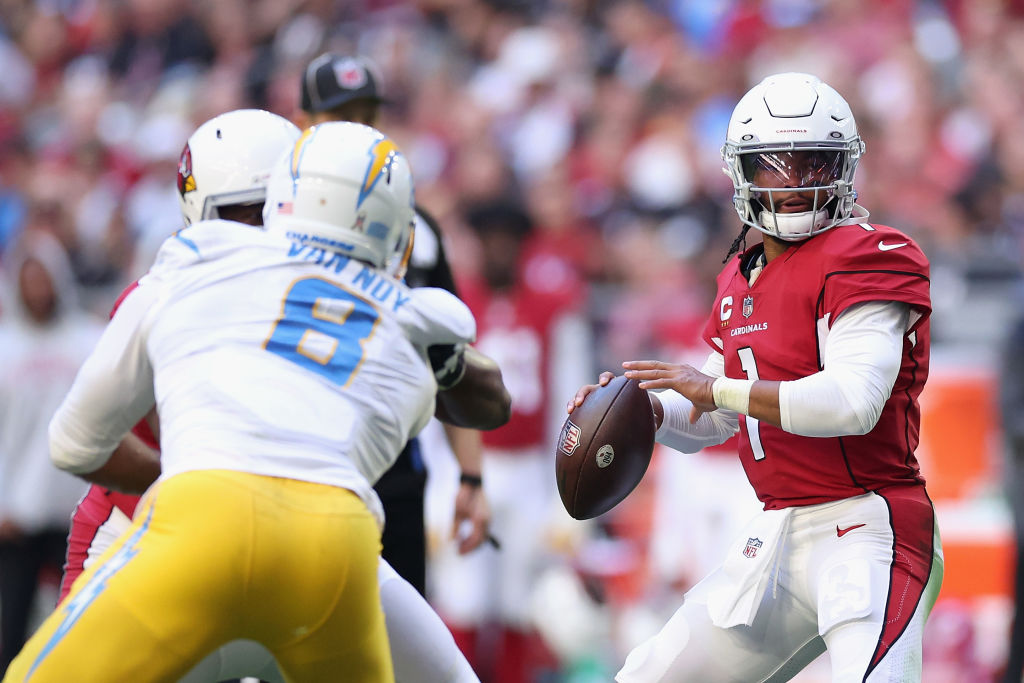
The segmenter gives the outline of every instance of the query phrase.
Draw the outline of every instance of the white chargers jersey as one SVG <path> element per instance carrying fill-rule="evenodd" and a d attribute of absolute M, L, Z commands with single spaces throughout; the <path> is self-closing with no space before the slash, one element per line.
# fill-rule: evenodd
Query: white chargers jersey
<path fill-rule="evenodd" d="M 432 415 L 437 385 L 425 351 L 429 345 L 470 343 L 475 337 L 475 321 L 465 305 L 446 291 L 430 288 L 410 289 L 371 266 L 324 249 L 303 246 L 240 224 L 217 220 L 199 223 L 166 240 L 152 269 L 124 301 L 50 426 L 53 459 L 68 470 L 83 472 L 98 468 L 130 427 L 156 403 L 161 423 L 162 477 L 197 469 L 225 469 L 325 483 L 354 490 L 379 516 L 379 504 L 370 486 L 392 463 L 408 439 L 422 429 Z"/>

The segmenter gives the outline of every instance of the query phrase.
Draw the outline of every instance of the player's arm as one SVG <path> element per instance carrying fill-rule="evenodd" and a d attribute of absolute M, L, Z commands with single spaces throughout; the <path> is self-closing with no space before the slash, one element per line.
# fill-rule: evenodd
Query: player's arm
<path fill-rule="evenodd" d="M 486 539 L 490 520 L 490 509 L 482 487 L 482 442 L 478 429 L 493 429 L 506 423 L 510 417 L 511 403 L 510 396 L 502 380 L 500 369 L 493 360 L 470 347 L 454 348 L 445 353 L 458 353 L 458 362 L 435 363 L 435 373 L 441 389 L 437 395 L 435 416 L 442 421 L 453 453 L 460 467 L 460 482 L 455 501 L 453 535 L 459 539 L 459 553 L 466 553 L 476 548 Z M 434 349 L 430 355 L 432 360 L 440 358 L 440 350 Z"/>
<path fill-rule="evenodd" d="M 80 475 L 94 472 L 106 464 L 131 427 L 149 411 L 155 403 L 153 391 L 153 372 L 145 347 L 145 340 L 151 318 L 158 306 L 154 287 L 140 287 L 127 296 L 101 337 L 92 353 L 82 366 L 71 389 L 51 421 L 49 427 L 50 455 L 55 465 L 64 470 Z"/>
<path fill-rule="evenodd" d="M 457 427 L 447 423 L 442 423 L 452 452 L 460 468 L 459 485 L 455 496 L 452 532 L 452 537 L 457 540 L 459 553 L 464 554 L 476 549 L 487 539 L 491 518 L 490 506 L 483 489 L 482 468 L 482 459 L 483 447 L 480 432 L 476 429 Z"/>
<path fill-rule="evenodd" d="M 454 426 L 485 430 L 494 429 L 506 423 L 511 416 L 511 397 L 504 384 L 499 366 L 489 357 L 470 347 L 466 347 L 461 350 L 461 370 L 455 370 L 459 377 L 454 383 L 446 382 L 439 377 L 439 392 L 437 398 L 436 418 Z"/>
<path fill-rule="evenodd" d="M 468 346 L 476 337 L 475 321 L 467 306 L 449 292 L 438 288 L 422 287 L 410 291 L 413 305 L 404 307 L 401 313 L 409 337 L 414 343 L 423 344 L 439 388 L 437 416 L 442 420 L 458 426 L 482 429 L 492 429 L 507 422 L 510 414 L 510 398 L 503 382 L 500 369 L 494 361 Z"/>
<path fill-rule="evenodd" d="M 908 304 L 891 301 L 858 303 L 844 311 L 832 325 L 823 356 L 823 370 L 794 381 L 749 380 L 707 376 L 691 367 L 644 361 L 624 363 L 627 376 L 640 380 L 643 388 L 671 388 L 690 399 L 695 407 L 691 420 L 697 419 L 703 412 L 721 408 L 748 415 L 798 435 L 820 437 L 864 434 L 873 429 L 890 394 L 901 365 L 904 337 L 911 325 L 911 310 Z"/>
<path fill-rule="evenodd" d="M 734 435 L 739 429 L 738 415 L 735 411 L 722 409 L 707 411 L 697 408 L 686 396 L 674 391 L 650 392 L 657 430 L 655 438 L 658 442 L 684 453 L 693 453 L 703 448 L 723 443 Z M 712 378 L 716 378 L 724 374 L 724 359 L 720 353 L 712 352 L 702 368 L 702 372 Z"/>
<path fill-rule="evenodd" d="M 482 469 L 482 440 L 478 429 L 491 429 L 502 425 L 509 420 L 511 402 L 509 394 L 503 383 L 500 370 L 495 362 L 469 346 L 462 350 L 464 369 L 458 383 L 438 393 L 435 414 L 442 422 L 453 454 L 460 468 L 459 487 L 455 498 L 452 534 L 458 541 L 459 552 L 463 554 L 472 551 L 486 541 L 491 517 L 489 505 L 483 490 Z"/>
<path fill-rule="evenodd" d="M 143 494 L 159 476 L 161 472 L 159 452 L 151 448 L 141 439 L 130 431 L 115 449 L 106 463 L 96 470 L 78 475 L 83 479 L 110 489 L 130 494 Z"/>
<path fill-rule="evenodd" d="M 508 421 L 510 414 L 510 401 L 504 387 L 496 364 L 480 362 L 489 360 L 470 350 L 468 359 L 464 359 L 465 373 L 459 384 L 438 395 L 436 416 L 442 420 L 446 437 L 460 469 L 460 481 L 455 500 L 453 534 L 459 536 L 459 553 L 466 553 L 476 548 L 486 539 L 490 520 L 490 508 L 482 488 L 482 438 L 477 428 L 494 428 Z M 421 226 L 417 224 L 417 235 L 428 238 L 433 250 L 428 259 L 431 264 L 427 271 L 427 285 L 443 289 L 458 297 L 456 286 L 444 248 L 444 242 L 439 225 L 431 215 L 420 207 L 415 208 L 429 235 L 420 231 Z M 479 409 L 480 415 L 461 415 L 460 424 L 473 424 L 474 428 L 454 425 L 450 414 L 464 413 L 471 408 Z M 488 385 L 482 389 L 476 385 L 481 382 Z M 419 246 L 423 243 L 418 237 L 415 245 Z M 475 406 L 474 401 L 486 401 Z"/>
<path fill-rule="evenodd" d="M 721 444 L 734 435 L 738 429 L 738 417 L 735 411 L 699 407 L 679 391 L 648 391 L 655 421 L 656 441 L 684 453 L 692 453 L 706 447 Z M 700 372 L 688 365 L 663 363 L 654 361 L 643 361 L 636 364 L 655 366 L 666 373 L 670 369 L 700 375 L 711 380 L 724 375 L 724 359 L 719 352 L 711 352 Z M 598 386 L 605 385 L 615 377 L 610 371 L 600 374 L 598 384 L 581 387 L 567 406 L 567 411 L 571 414 L 575 407 L 581 405 L 586 396 Z M 623 363 L 627 368 L 635 363 Z M 630 370 L 625 375 L 630 376 Z"/>

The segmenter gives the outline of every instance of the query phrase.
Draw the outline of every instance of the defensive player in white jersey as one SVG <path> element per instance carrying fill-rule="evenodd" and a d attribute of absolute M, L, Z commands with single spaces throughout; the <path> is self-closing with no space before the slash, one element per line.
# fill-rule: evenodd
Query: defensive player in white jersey
<path fill-rule="evenodd" d="M 832 88 L 810 74 L 786 73 L 767 77 L 742 98 L 733 112 L 722 154 L 735 189 L 734 205 L 743 224 L 763 232 L 763 241 L 727 260 L 704 334 L 710 353 L 701 372 L 689 365 L 647 361 L 624 362 L 625 376 L 639 380 L 641 388 L 667 391 L 652 395 L 660 443 L 688 452 L 723 441 L 739 430 L 739 458 L 764 508 L 737 537 L 720 567 L 691 589 L 663 630 L 631 651 L 616 678 L 619 683 L 784 681 L 828 649 L 834 683 L 920 682 L 922 674 L 922 632 L 943 578 L 943 557 L 935 516 L 915 454 L 921 421 L 918 398 L 928 376 L 930 295 L 928 259 L 909 236 L 891 227 L 866 221 L 867 212 L 855 203 L 854 174 L 864 148 L 848 103 Z M 570 412 L 591 389 L 585 386 L 569 405 Z"/>
<path fill-rule="evenodd" d="M 190 137 L 182 153 L 178 171 L 178 188 L 183 221 L 188 225 L 215 217 L 240 222 L 239 229 L 246 232 L 248 226 L 261 226 L 267 179 L 277 158 L 299 137 L 299 130 L 283 118 L 262 110 L 237 110 L 217 116 L 200 126 Z M 471 683 L 478 679 L 441 620 L 422 596 L 382 559 L 377 570 L 396 680 L 432 683 Z M 74 513 L 60 602 L 64 601 L 75 578 L 92 563 L 129 527 L 140 497 L 94 484 Z M 269 651 L 252 641 L 235 641 L 212 653 L 183 678 L 181 683 L 209 683 L 252 675 L 270 683 L 283 680 Z M 122 447 L 138 450 L 158 446 L 145 420 L 140 422 L 122 442 Z M 159 473 L 158 453 L 153 453 L 154 464 L 134 471 L 129 482 L 122 479 L 119 488 L 145 488 Z M 471 355 L 464 381 L 471 386 L 473 377 L 485 374 L 485 358 Z M 89 478 L 110 477 L 109 471 L 117 464 L 115 457 Z M 115 307 L 135 288 L 134 284 L 123 293 Z M 450 397 L 451 390 L 443 394 L 442 402 Z M 399 271 L 403 264 L 401 259 L 395 265 Z M 479 382 L 473 395 L 479 397 Z"/>
<path fill-rule="evenodd" d="M 182 153 L 178 181 L 183 219 L 187 225 L 214 217 L 228 218 L 252 225 L 261 225 L 266 182 L 280 149 L 289 146 L 300 133 L 283 118 L 260 110 L 238 110 L 212 118 L 191 136 Z M 418 592 L 381 559 L 378 575 L 397 681 L 419 681 L 445 683 L 478 680 L 443 623 Z M 62 602 L 75 578 L 88 566 L 128 527 L 139 498 L 95 484 L 74 514 L 62 596 Z M 268 650 L 253 642 L 234 642 L 215 651 L 182 679 L 183 683 L 206 683 L 249 675 L 273 682 L 283 680 Z M 441 394 L 439 404 L 452 401 L 454 395 L 469 388 L 469 398 L 477 402 L 500 385 L 500 374 L 488 377 L 488 360 L 474 353 L 467 359 L 467 370 L 460 385 Z M 144 421 L 134 430 L 150 444 L 156 445 Z M 89 478 L 101 478 L 115 464 L 116 456 Z M 137 449 L 145 446 L 130 434 L 122 445 Z M 141 477 L 142 488 L 149 484 L 149 478 Z M 159 473 L 158 463 L 152 469 Z"/>
<path fill-rule="evenodd" d="M 264 214 L 267 231 L 247 234 L 225 221 L 203 221 L 166 241 L 154 266 L 125 300 L 50 426 L 52 458 L 62 469 L 85 474 L 101 468 L 128 429 L 156 403 L 161 421 L 162 475 L 143 500 L 131 530 L 77 580 L 64 606 L 47 620 L 15 660 L 6 680 L 65 681 L 93 672 L 107 680 L 174 681 L 211 650 L 237 637 L 258 640 L 273 652 L 288 680 L 391 680 L 393 675 L 375 578 L 382 517 L 371 484 L 433 412 L 437 384 L 427 356 L 428 347 L 446 343 L 460 349 L 474 338 L 475 324 L 467 309 L 450 294 L 432 289 L 409 290 L 388 274 L 387 267 L 410 235 L 413 194 L 408 165 L 394 143 L 369 127 L 338 123 L 308 129 L 275 170 Z"/>

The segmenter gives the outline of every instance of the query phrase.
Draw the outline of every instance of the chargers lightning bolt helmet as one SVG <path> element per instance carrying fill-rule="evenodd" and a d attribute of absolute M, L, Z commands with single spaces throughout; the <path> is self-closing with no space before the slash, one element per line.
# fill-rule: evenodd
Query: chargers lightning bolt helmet
<path fill-rule="evenodd" d="M 338 252 L 397 274 L 398 266 L 395 262 L 407 254 L 414 217 L 414 189 L 409 164 L 394 142 L 372 127 L 350 122 L 325 122 L 305 130 L 289 152 L 278 163 L 271 176 L 264 208 L 264 225 L 268 231 L 284 235 L 293 241 Z"/>
<path fill-rule="evenodd" d="M 813 75 L 798 73 L 783 73 L 767 77 L 747 93 L 734 108 L 722 153 L 726 172 L 734 184 L 734 208 L 744 224 L 785 241 L 798 241 L 843 224 L 863 221 L 868 212 L 857 205 L 853 181 L 858 162 L 865 149 L 849 105 L 839 93 Z M 813 197 L 805 211 L 781 212 L 777 198 L 780 193 L 792 193 L 796 187 Z"/>
<path fill-rule="evenodd" d="M 270 173 L 281 154 L 295 142 L 300 133 L 297 127 L 282 117 L 267 111 L 255 109 L 241 109 L 221 114 L 204 123 L 192 134 L 181 153 L 177 177 L 180 208 L 186 225 L 218 217 L 218 208 L 222 206 L 263 203 Z"/>

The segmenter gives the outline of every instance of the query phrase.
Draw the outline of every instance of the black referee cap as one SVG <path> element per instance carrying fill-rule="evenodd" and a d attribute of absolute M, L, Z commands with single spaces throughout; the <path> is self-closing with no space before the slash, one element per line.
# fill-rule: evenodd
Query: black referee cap
<path fill-rule="evenodd" d="M 301 108 L 308 113 L 318 113 L 336 108 L 352 100 L 365 99 L 380 102 L 386 101 L 379 92 L 381 82 L 374 63 L 363 57 L 325 53 L 315 58 L 309 63 L 304 71 L 301 88 Z"/>

